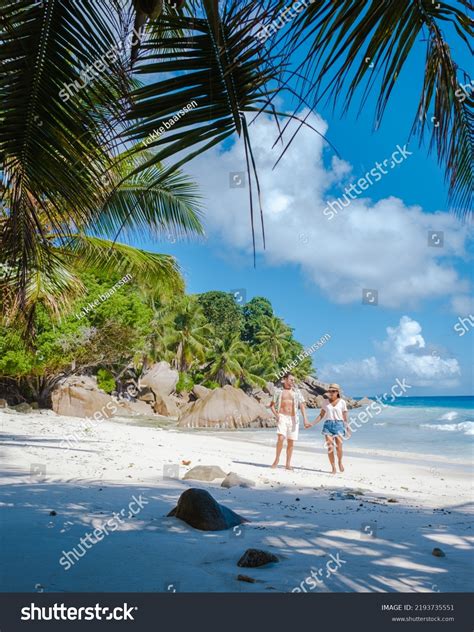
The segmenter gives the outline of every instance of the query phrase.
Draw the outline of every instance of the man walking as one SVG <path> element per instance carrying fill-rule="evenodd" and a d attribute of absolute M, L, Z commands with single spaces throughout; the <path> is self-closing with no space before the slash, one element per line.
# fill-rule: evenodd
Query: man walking
<path fill-rule="evenodd" d="M 270 408 L 277 419 L 277 438 L 276 455 L 275 460 L 271 467 L 275 468 L 278 466 L 285 439 L 287 440 L 286 461 L 286 470 L 292 470 L 291 461 L 294 446 L 294 442 L 298 439 L 299 429 L 299 410 L 301 410 L 305 426 L 309 424 L 306 415 L 306 409 L 303 396 L 297 387 L 295 387 L 295 377 L 290 373 L 286 373 L 282 379 L 283 389 L 276 388 Z"/>

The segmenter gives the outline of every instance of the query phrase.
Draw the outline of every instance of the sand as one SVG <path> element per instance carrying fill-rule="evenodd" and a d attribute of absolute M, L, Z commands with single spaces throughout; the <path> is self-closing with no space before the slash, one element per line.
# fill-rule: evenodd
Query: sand
<path fill-rule="evenodd" d="M 346 443 L 345 474 L 331 475 L 324 450 L 295 448 L 293 472 L 268 467 L 274 456 L 275 433 L 269 429 L 267 442 L 257 444 L 248 433 L 189 432 L 138 425 L 116 420 L 99 422 L 68 450 L 64 444 L 64 437 L 80 429 L 81 420 L 57 416 L 49 410 L 25 414 L 1 410 L 2 446 L 0 522 L 2 558 L 0 584 L 1 591 L 64 592 L 76 591 L 287 592 L 428 592 L 473 591 L 472 485 L 468 468 L 429 460 L 414 461 L 385 450 L 383 455 L 354 453 Z M 192 486 L 205 488 L 218 500 L 251 521 L 247 525 L 222 532 L 200 532 L 174 518 L 166 518 L 182 492 Z M 255 481 L 255 488 L 220 488 L 221 480 L 205 483 L 180 480 L 188 468 L 197 465 L 216 465 Z M 86 550 L 66 571 L 63 556 L 79 544 L 81 538 L 111 520 L 115 512 L 122 520 Z M 246 548 L 262 548 L 277 555 L 281 562 L 257 569 L 240 569 L 236 563 Z M 239 572 L 256 580 L 254 584 L 236 580 Z M 433 556 L 433 547 L 441 548 L 445 557 Z"/>

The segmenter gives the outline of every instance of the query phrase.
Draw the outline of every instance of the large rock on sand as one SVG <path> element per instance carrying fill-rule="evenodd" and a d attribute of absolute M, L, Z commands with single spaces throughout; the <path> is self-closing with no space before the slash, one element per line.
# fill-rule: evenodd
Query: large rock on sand
<path fill-rule="evenodd" d="M 153 411 L 150 405 L 144 401 L 118 400 L 98 389 L 96 378 L 87 376 L 71 376 L 56 386 L 51 396 L 53 411 L 60 415 L 85 418 L 86 417 L 98 419 L 110 418 L 114 416 L 135 416 L 139 415 L 146 416 L 153 415 Z"/>
<path fill-rule="evenodd" d="M 171 417 L 178 417 L 179 413 L 179 409 L 176 402 L 171 395 L 164 395 L 157 392 L 155 394 L 156 401 L 153 404 L 153 408 L 154 412 L 160 415 Z"/>
<path fill-rule="evenodd" d="M 182 411 L 178 421 L 179 427 L 202 427 L 223 428 L 274 427 L 276 423 L 273 415 L 270 410 L 266 408 L 245 394 L 242 390 L 227 385 L 222 388 L 213 389 L 203 398 L 198 400 Z"/>
<path fill-rule="evenodd" d="M 221 478 L 226 478 L 226 473 L 218 466 L 195 466 L 184 475 L 183 479 L 186 480 L 190 479 L 191 480 L 207 481 L 208 482 Z"/>
<path fill-rule="evenodd" d="M 244 478 L 233 472 L 230 472 L 221 483 L 221 487 L 228 488 L 239 486 L 240 487 L 247 488 L 255 486 L 255 482 L 249 479 Z"/>
<path fill-rule="evenodd" d="M 148 387 L 153 391 L 155 395 L 167 396 L 171 394 L 175 389 L 179 378 L 179 374 L 177 370 L 171 369 L 169 363 L 164 361 L 154 364 L 140 379 L 140 385 Z"/>
<path fill-rule="evenodd" d="M 216 531 L 228 529 L 248 521 L 228 508 L 218 503 L 206 490 L 191 488 L 182 493 L 178 501 L 177 505 L 168 515 L 182 520 L 194 528 L 205 531 Z"/>
<path fill-rule="evenodd" d="M 70 376 L 61 383 L 56 386 L 51 395 L 53 411 L 60 415 L 78 417 L 92 417 L 100 411 L 105 418 L 113 416 L 113 402 L 110 396 L 98 389 L 96 378 L 87 376 Z"/>
<path fill-rule="evenodd" d="M 197 399 L 203 399 L 210 393 L 212 389 L 210 389 L 202 385 L 194 385 L 193 388 L 193 393 Z"/>

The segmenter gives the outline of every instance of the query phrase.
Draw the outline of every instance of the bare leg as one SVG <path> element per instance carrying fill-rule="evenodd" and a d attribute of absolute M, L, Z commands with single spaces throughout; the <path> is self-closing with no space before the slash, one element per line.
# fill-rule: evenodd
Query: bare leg
<path fill-rule="evenodd" d="M 279 434 L 278 433 L 277 438 L 276 454 L 274 462 L 271 467 L 275 469 L 278 465 L 284 442 L 284 436 Z"/>
<path fill-rule="evenodd" d="M 286 462 L 286 469 L 288 470 L 292 470 L 291 464 L 291 460 L 293 452 L 294 444 L 294 440 L 289 439 L 287 440 L 287 444 L 286 457 L 287 455 Z"/>
<path fill-rule="evenodd" d="M 342 472 L 344 472 L 344 468 L 342 463 L 343 451 L 343 441 L 342 437 L 338 436 L 336 438 L 336 444 L 337 454 L 339 469 Z"/>
<path fill-rule="evenodd" d="M 334 444 L 333 438 L 328 435 L 326 435 L 326 446 L 328 450 L 328 457 L 332 468 L 332 472 L 333 474 L 337 473 L 337 471 L 335 465 Z"/>

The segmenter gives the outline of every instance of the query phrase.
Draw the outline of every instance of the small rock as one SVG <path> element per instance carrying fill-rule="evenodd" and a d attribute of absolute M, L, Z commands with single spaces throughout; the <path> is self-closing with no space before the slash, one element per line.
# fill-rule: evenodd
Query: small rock
<path fill-rule="evenodd" d="M 22 413 L 27 413 L 31 412 L 32 408 L 31 407 L 28 403 L 24 402 L 19 404 L 11 406 L 9 407 L 11 408 L 17 412 Z"/>
<path fill-rule="evenodd" d="M 294 499 L 296 500 L 294 501 L 300 501 L 300 498 L 298 497 Z"/>
<path fill-rule="evenodd" d="M 237 576 L 237 580 L 249 583 L 255 583 L 256 581 L 255 579 L 246 575 L 240 574 Z"/>
<path fill-rule="evenodd" d="M 50 511 L 49 515 L 52 516 L 56 516 L 57 514 L 57 512 L 53 510 L 51 511 Z"/>
<path fill-rule="evenodd" d="M 257 549 L 247 549 L 239 560 L 237 564 L 240 567 L 259 567 L 270 563 L 274 563 L 279 562 L 279 559 L 273 554 L 269 552 Z"/>
<path fill-rule="evenodd" d="M 398 500 L 397 500 L 393 498 L 390 498 L 386 501 L 389 503 L 398 503 Z"/>
<path fill-rule="evenodd" d="M 230 472 L 221 483 L 221 487 L 229 488 L 237 486 L 247 488 L 255 486 L 255 482 L 249 479 L 244 478 L 233 472 Z"/>
<path fill-rule="evenodd" d="M 436 547 L 432 549 L 432 555 L 438 557 L 445 557 L 445 554 L 440 548 Z"/>
<path fill-rule="evenodd" d="M 191 460 L 183 460 L 182 459 L 181 464 L 185 466 L 189 466 L 191 464 Z"/>
<path fill-rule="evenodd" d="M 218 466 L 202 466 L 196 466 L 190 470 L 184 475 L 183 479 L 187 480 L 187 479 L 204 481 L 209 482 L 215 479 L 224 478 L 226 477 L 226 473 Z"/>

